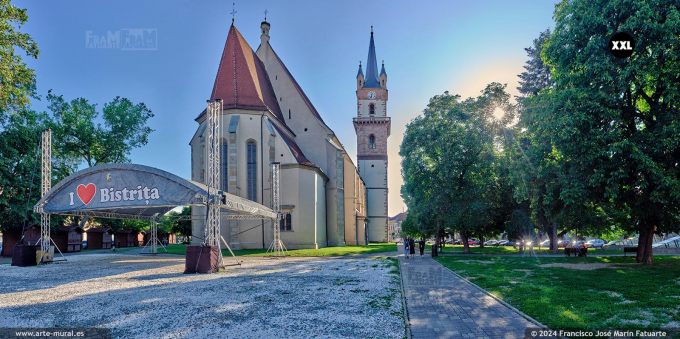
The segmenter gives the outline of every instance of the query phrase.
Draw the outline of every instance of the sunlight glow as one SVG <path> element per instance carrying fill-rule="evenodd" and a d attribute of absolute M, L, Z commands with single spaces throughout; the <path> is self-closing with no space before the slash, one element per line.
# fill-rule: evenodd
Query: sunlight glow
<path fill-rule="evenodd" d="M 502 120 L 505 115 L 505 111 L 501 108 L 500 107 L 496 107 L 492 113 L 493 118 L 498 121 Z"/>

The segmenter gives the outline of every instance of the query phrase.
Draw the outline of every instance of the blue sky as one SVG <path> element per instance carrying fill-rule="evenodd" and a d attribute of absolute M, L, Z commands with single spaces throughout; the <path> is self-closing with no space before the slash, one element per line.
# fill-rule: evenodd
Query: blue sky
<path fill-rule="evenodd" d="M 524 50 L 541 31 L 553 26 L 552 17 L 555 1 L 386 1 L 314 1 L 310 0 L 274 1 L 251 1 L 236 1 L 236 25 L 254 50 L 259 44 L 259 25 L 266 9 L 271 27 L 271 43 L 324 118 L 354 157 L 356 142 L 351 118 L 356 114 L 355 77 L 359 60 L 366 61 L 371 24 L 374 28 L 378 61 L 385 60 L 390 94 L 388 113 L 392 118 L 392 134 L 389 140 L 389 159 L 390 216 L 399 212 L 404 208 L 399 193 L 401 183 L 399 149 L 406 123 L 420 113 L 432 96 L 447 91 L 465 96 L 475 96 L 489 81 L 507 83 L 511 93 L 515 93 L 517 78 L 526 59 Z M 29 22 L 22 28 L 38 42 L 40 57 L 27 63 L 37 71 L 38 91 L 43 98 L 50 89 L 70 99 L 82 96 L 101 106 L 116 96 L 126 97 L 136 102 L 143 102 L 157 115 L 149 122 L 154 131 L 148 145 L 131 153 L 132 162 L 158 167 L 186 178 L 190 178 L 190 152 L 188 143 L 197 126 L 193 120 L 204 107 L 211 90 L 231 18 L 232 1 L 129 1 L 101 2 L 68 0 L 42 1 L 15 1 L 21 7 L 28 8 Z M 85 38 L 133 28 L 151 29 L 157 33 L 157 48 L 150 50 L 123 50 L 116 48 L 88 48 Z M 34 101 L 37 110 L 45 110 L 44 101 Z"/>

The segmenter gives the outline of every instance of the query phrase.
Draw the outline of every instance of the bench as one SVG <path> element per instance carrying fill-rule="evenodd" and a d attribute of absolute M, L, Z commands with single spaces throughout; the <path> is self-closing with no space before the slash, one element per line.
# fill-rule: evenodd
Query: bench
<path fill-rule="evenodd" d="M 587 248 L 579 248 L 567 247 L 569 248 L 565 248 L 564 251 L 565 255 L 569 257 L 573 254 L 575 256 L 583 257 L 587 256 Z"/>
<path fill-rule="evenodd" d="M 638 248 L 636 245 L 635 247 L 630 246 L 628 247 L 624 247 L 623 249 L 624 255 L 625 257 L 626 253 L 637 253 Z"/>

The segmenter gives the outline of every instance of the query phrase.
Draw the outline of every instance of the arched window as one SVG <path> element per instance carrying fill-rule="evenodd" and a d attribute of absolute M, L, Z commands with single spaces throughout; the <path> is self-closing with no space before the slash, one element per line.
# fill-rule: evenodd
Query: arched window
<path fill-rule="evenodd" d="M 375 141 L 375 137 L 372 133 L 369 137 L 368 145 L 369 149 L 375 149 L 376 147 Z"/>
<path fill-rule="evenodd" d="M 254 141 L 248 141 L 247 146 L 247 198 L 253 201 L 257 201 L 257 154 L 256 145 Z"/>
<path fill-rule="evenodd" d="M 292 217 L 290 212 L 284 214 L 283 218 L 280 219 L 280 230 L 283 231 L 291 231 L 292 229 Z"/>
<path fill-rule="evenodd" d="M 369 103 L 369 115 L 375 115 L 375 106 L 372 102 L 370 105 Z"/>
<path fill-rule="evenodd" d="M 220 150 L 221 154 L 220 165 L 220 170 L 221 190 L 228 192 L 228 153 L 229 155 L 228 149 L 228 145 L 226 141 L 223 141 Z"/>

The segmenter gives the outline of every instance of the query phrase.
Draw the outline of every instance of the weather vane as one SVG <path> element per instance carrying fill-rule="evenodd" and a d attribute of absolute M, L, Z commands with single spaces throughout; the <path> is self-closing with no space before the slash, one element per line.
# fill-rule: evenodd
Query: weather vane
<path fill-rule="evenodd" d="M 235 2 L 233 2 L 232 5 L 232 10 L 229 14 L 233 15 L 232 16 L 232 25 L 235 21 L 235 16 L 237 12 L 235 8 Z"/>

